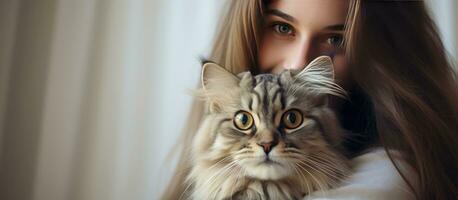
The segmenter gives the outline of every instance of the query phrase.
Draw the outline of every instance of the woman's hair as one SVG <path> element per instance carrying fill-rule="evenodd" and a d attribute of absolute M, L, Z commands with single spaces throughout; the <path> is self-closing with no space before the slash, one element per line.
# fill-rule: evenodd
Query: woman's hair
<path fill-rule="evenodd" d="M 401 151 L 418 176 L 418 182 L 409 182 L 407 176 L 405 179 L 418 199 L 450 199 L 458 196 L 458 89 L 456 74 L 451 65 L 434 23 L 430 17 L 422 1 L 398 1 L 350 0 L 345 32 L 345 45 L 346 53 L 356 85 L 352 102 L 365 102 L 364 107 L 349 106 L 346 112 L 360 115 L 351 115 L 353 120 L 343 121 L 343 125 L 353 131 L 365 133 L 369 136 L 358 146 L 365 147 L 375 144 L 381 144 L 387 149 L 393 149 Z M 265 0 L 231 0 L 222 21 L 209 59 L 219 64 L 234 73 L 250 70 L 254 73 L 258 73 L 257 64 L 258 50 L 261 38 L 263 10 L 269 2 Z M 182 149 L 176 171 L 162 198 L 167 199 L 178 199 L 186 187 L 185 180 L 190 167 L 189 147 L 204 112 L 203 102 L 195 100 L 187 126 L 180 140 Z M 403 178 L 406 172 L 392 159 Z"/>
<path fill-rule="evenodd" d="M 394 149 L 401 150 L 405 156 L 405 160 L 415 169 L 418 176 L 418 183 L 410 183 L 416 188 L 415 193 L 418 199 L 449 199 L 458 197 L 458 94 L 456 74 L 448 60 L 447 55 L 434 23 L 428 14 L 423 1 L 370 1 L 356 0 L 351 2 L 348 18 L 347 41 L 347 52 L 356 81 L 372 102 L 375 118 L 375 123 L 380 143 L 387 149 Z"/>

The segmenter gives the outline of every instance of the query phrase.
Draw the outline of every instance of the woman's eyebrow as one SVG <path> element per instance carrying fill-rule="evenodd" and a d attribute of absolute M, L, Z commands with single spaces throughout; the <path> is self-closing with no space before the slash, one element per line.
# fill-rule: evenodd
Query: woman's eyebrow
<path fill-rule="evenodd" d="M 330 25 L 325 27 L 323 30 L 336 31 L 340 31 L 344 30 L 345 27 L 344 24 L 336 24 L 334 25 Z"/>
<path fill-rule="evenodd" d="M 292 22 L 290 23 L 295 23 L 298 21 L 295 18 L 290 15 L 287 14 L 277 9 L 270 9 L 266 11 L 266 14 L 270 15 L 274 15 L 284 19 L 287 21 Z"/>

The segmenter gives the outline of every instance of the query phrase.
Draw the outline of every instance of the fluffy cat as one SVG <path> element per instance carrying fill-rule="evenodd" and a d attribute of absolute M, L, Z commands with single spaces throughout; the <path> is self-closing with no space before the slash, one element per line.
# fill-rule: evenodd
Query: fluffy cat
<path fill-rule="evenodd" d="M 207 112 L 194 139 L 191 149 L 192 168 L 187 178 L 188 187 L 182 196 L 197 200 L 218 199 L 257 199 L 261 200 L 300 199 L 314 191 L 328 189 L 337 185 L 348 172 L 347 159 L 338 151 L 342 132 L 334 114 L 327 106 L 328 95 L 345 97 L 345 91 L 334 82 L 334 74 L 331 58 L 322 56 L 313 61 L 301 71 L 285 71 L 278 75 L 270 74 L 262 74 L 254 76 L 248 71 L 235 75 L 214 63 L 205 63 L 202 70 L 202 89 L 199 94 L 206 98 Z"/>

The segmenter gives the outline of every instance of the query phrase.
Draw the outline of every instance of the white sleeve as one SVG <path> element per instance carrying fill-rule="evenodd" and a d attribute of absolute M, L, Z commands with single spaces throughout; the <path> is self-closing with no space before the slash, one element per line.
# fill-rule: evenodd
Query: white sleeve
<path fill-rule="evenodd" d="M 408 200 L 415 199 L 414 195 L 411 191 L 394 166 L 384 150 L 385 149 L 379 148 L 355 158 L 351 161 L 354 172 L 345 179 L 340 187 L 325 191 L 317 191 L 304 198 L 304 200 L 385 200 Z M 410 180 L 416 180 L 412 172 L 407 178 Z M 402 167 L 408 167 L 405 163 Z"/>

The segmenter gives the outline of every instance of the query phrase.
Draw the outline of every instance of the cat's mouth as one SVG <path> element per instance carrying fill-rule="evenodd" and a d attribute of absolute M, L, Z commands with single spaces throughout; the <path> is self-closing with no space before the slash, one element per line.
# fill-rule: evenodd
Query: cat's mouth
<path fill-rule="evenodd" d="M 266 156 L 263 161 L 260 162 L 260 164 L 269 165 L 282 165 L 282 164 L 271 159 L 270 157 Z"/>
<path fill-rule="evenodd" d="M 276 159 L 269 156 L 264 156 L 266 157 L 259 157 L 255 160 L 252 160 L 251 163 L 247 163 L 243 166 L 246 170 L 248 176 L 251 177 L 262 180 L 276 180 L 281 179 L 290 175 L 291 172 L 288 167 L 286 167 L 285 163 L 281 163 L 281 161 L 276 160 Z"/>

